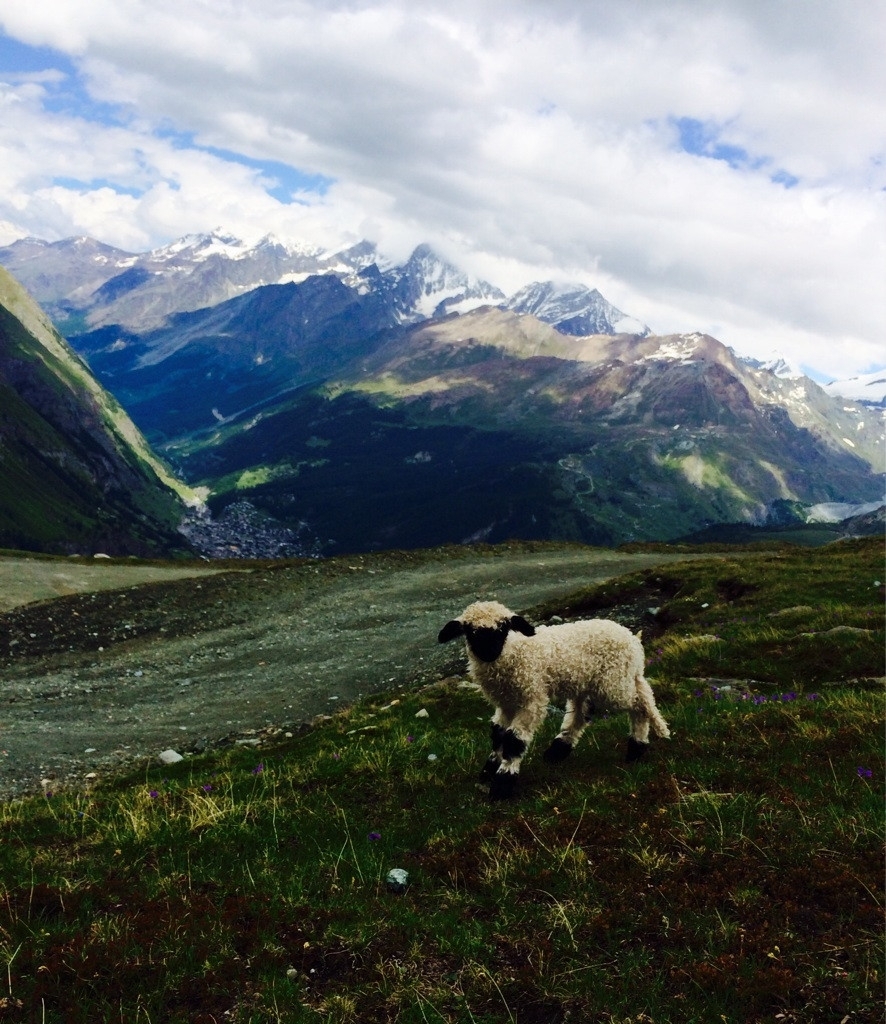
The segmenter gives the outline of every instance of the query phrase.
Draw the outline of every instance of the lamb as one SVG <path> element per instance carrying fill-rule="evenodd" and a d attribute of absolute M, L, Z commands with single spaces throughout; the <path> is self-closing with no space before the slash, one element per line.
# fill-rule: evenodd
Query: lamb
<path fill-rule="evenodd" d="M 489 779 L 492 800 L 508 799 L 514 794 L 521 762 L 533 737 L 545 717 L 549 702 L 566 702 L 562 728 L 543 755 L 545 762 L 556 763 L 568 758 L 592 714 L 598 711 L 628 711 L 631 722 L 626 761 L 635 761 L 648 750 L 650 730 L 656 737 L 669 738 L 669 727 L 658 710 L 651 687 L 644 676 L 644 653 L 640 640 L 625 627 L 609 620 L 596 619 L 536 628 L 496 600 L 472 603 L 458 618 L 447 622 L 437 637 L 440 644 L 464 636 L 471 675 L 495 708 L 491 729 L 492 749 L 480 778 Z"/>

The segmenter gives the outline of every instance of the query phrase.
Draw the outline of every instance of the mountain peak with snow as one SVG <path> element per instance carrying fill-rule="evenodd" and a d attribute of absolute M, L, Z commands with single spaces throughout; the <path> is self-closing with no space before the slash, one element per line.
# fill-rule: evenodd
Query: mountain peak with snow
<path fill-rule="evenodd" d="M 505 297 L 503 292 L 487 282 L 469 276 L 441 257 L 426 243 L 415 248 L 405 264 L 385 270 L 386 287 L 394 298 L 397 314 L 401 322 L 408 323 L 452 313 L 464 313 L 480 306 L 501 302 Z"/>
<path fill-rule="evenodd" d="M 651 333 L 648 326 L 622 312 L 606 300 L 599 291 L 574 282 L 545 281 L 530 283 L 511 296 L 504 307 L 520 314 L 529 314 L 555 327 L 560 333 L 581 336 L 622 333 L 645 336 Z"/>
<path fill-rule="evenodd" d="M 838 397 L 858 401 L 868 405 L 886 407 L 886 367 L 872 372 L 843 380 L 837 380 L 823 386 L 824 391 L 833 397 Z"/>
<path fill-rule="evenodd" d="M 163 261 L 174 259 L 185 259 L 193 261 L 201 261 L 217 255 L 235 259 L 241 258 L 250 248 L 240 239 L 219 229 L 207 233 L 188 234 L 154 251 L 150 255 L 154 260 Z"/>
<path fill-rule="evenodd" d="M 798 379 L 806 376 L 803 371 L 782 354 L 778 352 L 773 352 L 764 359 L 759 359 L 748 356 L 736 356 L 740 361 L 756 370 L 766 370 L 775 377 L 786 380 Z"/>

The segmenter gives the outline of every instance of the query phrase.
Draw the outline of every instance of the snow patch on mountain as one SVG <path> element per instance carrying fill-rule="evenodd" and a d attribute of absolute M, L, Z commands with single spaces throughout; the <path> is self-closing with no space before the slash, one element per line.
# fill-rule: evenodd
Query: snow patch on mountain
<path fill-rule="evenodd" d="M 247 244 L 233 236 L 216 231 L 206 234 L 188 234 L 164 247 L 154 250 L 150 255 L 153 260 L 159 262 L 183 259 L 194 262 L 200 262 L 214 255 L 220 255 L 230 259 L 241 259 L 248 250 Z"/>
<path fill-rule="evenodd" d="M 705 336 L 698 334 L 691 334 L 664 338 L 658 348 L 643 356 L 637 361 L 646 361 L 664 359 L 670 360 L 684 365 L 698 361 L 699 355 L 699 344 L 705 340 Z"/>
<path fill-rule="evenodd" d="M 747 356 L 735 355 L 740 361 L 757 370 L 764 370 L 776 377 L 787 380 L 803 378 L 807 375 L 781 353 L 774 352 L 764 359 L 757 359 Z"/>
<path fill-rule="evenodd" d="M 840 522 L 848 518 L 869 513 L 875 511 L 884 504 L 883 500 L 860 504 L 840 503 L 834 502 L 820 503 L 809 507 L 806 512 L 806 521 L 810 523 L 833 523 Z"/>
<path fill-rule="evenodd" d="M 844 380 L 838 380 L 823 386 L 824 391 L 833 397 L 839 397 L 846 398 L 872 405 L 886 406 L 886 369 L 880 369 L 873 372 Z"/>

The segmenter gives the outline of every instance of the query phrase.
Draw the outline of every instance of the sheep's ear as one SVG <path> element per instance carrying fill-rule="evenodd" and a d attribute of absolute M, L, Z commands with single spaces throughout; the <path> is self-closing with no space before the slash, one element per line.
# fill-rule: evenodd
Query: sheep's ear
<path fill-rule="evenodd" d="M 463 635 L 464 631 L 462 623 L 457 620 L 450 620 L 438 634 L 438 643 L 445 643 Z"/>
<path fill-rule="evenodd" d="M 524 617 L 517 615 L 513 615 L 510 620 L 510 627 L 525 636 L 530 637 L 535 635 L 535 629 Z"/>

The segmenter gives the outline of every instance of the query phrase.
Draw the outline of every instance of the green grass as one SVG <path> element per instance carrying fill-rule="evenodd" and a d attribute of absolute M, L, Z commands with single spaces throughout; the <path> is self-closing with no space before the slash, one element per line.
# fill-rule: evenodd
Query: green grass
<path fill-rule="evenodd" d="M 594 721 L 569 763 L 549 768 L 537 754 L 559 725 L 553 714 L 524 766 L 520 799 L 491 805 L 474 780 L 486 753 L 488 706 L 454 679 L 376 698 L 263 750 L 235 747 L 83 792 L 66 792 L 0 805 L 0 1019 L 57 1022 L 459 1022 L 688 1024 L 881 1020 L 882 1016 L 883 691 L 848 681 L 882 674 L 882 595 L 868 578 L 883 549 L 870 543 L 668 566 L 577 595 L 559 608 L 638 604 L 657 592 L 673 617 L 646 641 L 660 702 L 675 736 L 634 766 L 622 762 L 627 723 L 617 716 Z M 868 650 L 863 634 L 819 636 L 835 622 L 875 631 L 876 654 L 860 655 L 845 635 Z M 390 892 L 384 878 L 394 866 L 410 872 L 406 892 Z M 816 610 L 772 617 L 770 612 L 805 605 Z M 727 686 L 751 673 L 766 685 Z M 837 686 L 806 685 L 818 673 Z M 720 641 L 686 639 L 719 633 Z"/>

